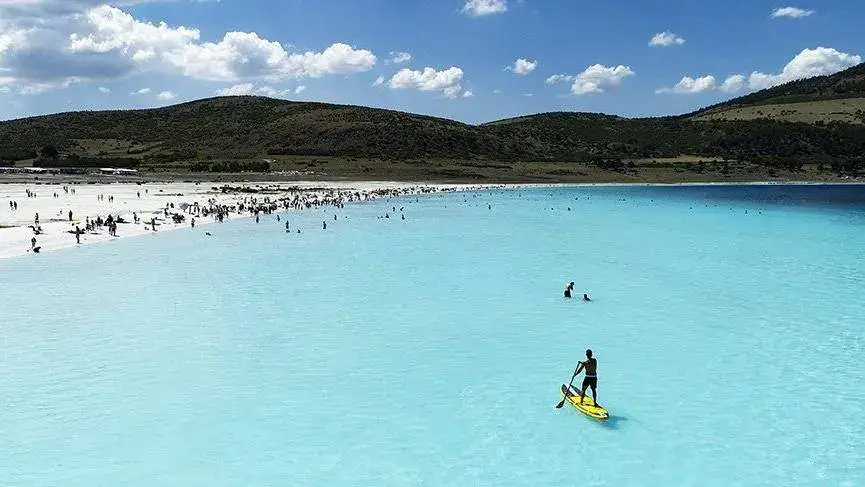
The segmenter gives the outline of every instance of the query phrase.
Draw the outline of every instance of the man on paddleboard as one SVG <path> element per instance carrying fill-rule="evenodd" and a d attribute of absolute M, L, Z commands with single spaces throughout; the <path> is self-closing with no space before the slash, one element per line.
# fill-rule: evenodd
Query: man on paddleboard
<path fill-rule="evenodd" d="M 593 358 L 593 353 L 591 349 L 587 349 L 585 353 L 586 353 L 587 360 L 578 362 L 578 366 L 574 375 L 579 375 L 581 371 L 585 370 L 585 376 L 582 384 L 580 404 L 582 404 L 586 394 L 587 388 L 591 386 L 592 396 L 595 406 L 601 407 L 600 406 L 597 401 L 597 394 L 596 390 L 597 386 L 597 359 Z"/>

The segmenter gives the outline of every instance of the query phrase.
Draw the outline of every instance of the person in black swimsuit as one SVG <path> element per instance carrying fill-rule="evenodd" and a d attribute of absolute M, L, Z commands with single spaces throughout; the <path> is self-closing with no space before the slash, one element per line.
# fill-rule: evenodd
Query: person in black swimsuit
<path fill-rule="evenodd" d="M 597 401 L 597 360 L 593 357 L 593 353 L 591 349 L 587 349 L 586 354 L 587 360 L 579 362 L 574 375 L 578 375 L 581 371 L 585 370 L 585 376 L 582 384 L 580 404 L 583 404 L 583 400 L 585 397 L 587 388 L 591 387 L 593 401 L 596 406 L 601 407 Z"/>
<path fill-rule="evenodd" d="M 567 285 L 566 286 L 564 290 L 564 297 L 569 298 L 573 297 L 572 296 L 572 291 L 574 288 L 575 283 L 573 282 L 572 282 Z"/>

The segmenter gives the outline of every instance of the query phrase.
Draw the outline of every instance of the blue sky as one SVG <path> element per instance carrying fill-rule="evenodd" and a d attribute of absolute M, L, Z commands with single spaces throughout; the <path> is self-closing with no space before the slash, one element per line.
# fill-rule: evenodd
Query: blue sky
<path fill-rule="evenodd" d="M 561 110 L 602 112 L 630 116 L 650 116 L 680 113 L 792 79 L 834 72 L 862 62 L 865 2 L 829 0 L 803 2 L 684 0 L 586 2 L 582 0 L 197 0 L 100 2 L 96 0 L 0 0 L 0 120 L 70 110 L 154 107 L 228 93 L 263 94 L 286 99 L 367 105 L 441 116 L 473 123 L 530 113 Z"/>

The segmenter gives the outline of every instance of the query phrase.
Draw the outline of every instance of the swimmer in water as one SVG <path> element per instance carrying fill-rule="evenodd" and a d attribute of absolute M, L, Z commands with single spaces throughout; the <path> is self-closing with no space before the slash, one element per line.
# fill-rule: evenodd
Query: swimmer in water
<path fill-rule="evenodd" d="M 573 282 L 569 282 L 571 283 L 567 284 L 564 290 L 564 297 L 569 298 L 573 297 L 572 296 L 572 291 L 574 288 L 575 283 Z"/>
<path fill-rule="evenodd" d="M 584 293 L 583 296 L 583 301 L 591 301 L 591 300 L 587 293 Z"/>

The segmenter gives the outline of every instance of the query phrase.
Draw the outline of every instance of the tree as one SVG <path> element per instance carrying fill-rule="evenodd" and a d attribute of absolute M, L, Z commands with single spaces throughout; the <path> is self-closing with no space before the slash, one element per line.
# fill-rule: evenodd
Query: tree
<path fill-rule="evenodd" d="M 43 158 L 56 160 L 59 154 L 58 150 L 52 145 L 47 145 L 41 149 L 40 154 Z"/>

